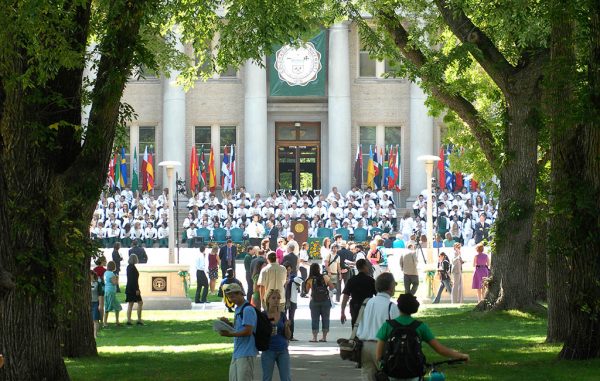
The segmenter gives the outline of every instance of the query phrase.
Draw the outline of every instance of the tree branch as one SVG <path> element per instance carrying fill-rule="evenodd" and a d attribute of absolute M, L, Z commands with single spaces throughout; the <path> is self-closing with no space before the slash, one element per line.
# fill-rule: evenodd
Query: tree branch
<path fill-rule="evenodd" d="M 450 8 L 446 0 L 434 0 L 443 18 L 452 31 L 469 50 L 472 55 L 490 76 L 504 93 L 508 84 L 508 78 L 515 71 L 515 67 L 508 62 L 505 57 L 497 48 L 488 36 L 472 22 L 460 8 Z"/>
<path fill-rule="evenodd" d="M 495 170 L 499 168 L 497 156 L 495 152 L 495 141 L 490 130 L 487 127 L 486 122 L 481 116 L 472 103 L 459 94 L 449 92 L 433 78 L 424 71 L 421 71 L 419 76 L 425 86 L 429 88 L 434 97 L 456 113 L 469 127 L 471 131 L 476 138 L 491 167 Z M 396 45 L 406 59 L 410 61 L 418 69 L 422 69 L 427 63 L 427 58 L 420 50 L 409 45 L 409 36 L 407 31 L 396 17 L 395 14 L 382 13 L 378 15 L 384 22 L 385 28 L 392 37 Z"/>

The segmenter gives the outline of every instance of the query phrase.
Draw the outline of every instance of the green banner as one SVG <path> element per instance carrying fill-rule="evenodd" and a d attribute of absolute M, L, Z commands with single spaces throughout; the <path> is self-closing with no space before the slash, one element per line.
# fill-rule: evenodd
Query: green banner
<path fill-rule="evenodd" d="M 275 47 L 275 53 L 269 57 L 269 70 L 270 96 L 325 96 L 325 88 L 327 68 L 326 43 L 326 32 L 322 30 L 319 34 L 304 44 L 299 46 L 294 46 L 288 45 Z"/>

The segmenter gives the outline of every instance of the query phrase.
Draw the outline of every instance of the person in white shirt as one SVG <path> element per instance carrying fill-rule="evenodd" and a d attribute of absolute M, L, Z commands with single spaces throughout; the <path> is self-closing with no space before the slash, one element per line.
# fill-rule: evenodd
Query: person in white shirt
<path fill-rule="evenodd" d="M 193 222 L 191 222 L 189 227 L 186 231 L 187 240 L 188 244 L 188 247 L 193 247 L 195 239 L 197 236 L 196 224 Z"/>
<path fill-rule="evenodd" d="M 156 242 L 157 238 L 157 231 L 154 227 L 152 222 L 148 222 L 146 228 L 144 232 L 145 240 L 146 247 L 153 247 L 153 244 Z"/>
<path fill-rule="evenodd" d="M 197 287 L 195 295 L 195 303 L 210 303 L 207 301 L 208 287 L 208 280 L 206 275 L 207 269 L 207 260 L 205 251 L 206 247 L 204 245 L 200 245 L 198 255 L 195 262 L 196 266 L 196 271 Z"/>
<path fill-rule="evenodd" d="M 159 243 L 159 247 L 164 248 L 164 247 L 168 247 L 168 242 L 169 230 L 168 225 L 166 221 L 163 221 L 157 231 L 157 235 Z"/>
<path fill-rule="evenodd" d="M 247 236 L 249 237 L 250 244 L 253 246 L 260 246 L 260 240 L 264 237 L 265 231 L 264 227 L 259 221 L 260 216 L 257 214 L 253 215 L 253 220 L 246 229 Z"/>
<path fill-rule="evenodd" d="M 396 283 L 392 273 L 385 272 L 378 276 L 375 282 L 375 287 L 377 294 L 368 301 L 364 309 L 363 315 L 361 320 L 356 322 L 358 323 L 357 337 L 364 342 L 361 354 L 362 362 L 362 366 L 361 371 L 363 380 L 374 381 L 377 369 L 377 365 L 375 361 L 375 354 L 377 342 L 376 334 L 385 321 L 399 317 L 399 311 L 396 304 L 389 300 L 394 296 Z"/>

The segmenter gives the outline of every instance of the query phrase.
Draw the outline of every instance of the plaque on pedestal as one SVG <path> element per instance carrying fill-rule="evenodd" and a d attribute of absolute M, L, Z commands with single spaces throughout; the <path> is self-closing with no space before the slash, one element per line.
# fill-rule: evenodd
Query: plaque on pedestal
<path fill-rule="evenodd" d="M 300 245 L 305 242 L 308 242 L 308 226 L 309 226 L 307 221 L 292 221 L 291 226 L 291 232 L 293 232 L 295 241 Z"/>

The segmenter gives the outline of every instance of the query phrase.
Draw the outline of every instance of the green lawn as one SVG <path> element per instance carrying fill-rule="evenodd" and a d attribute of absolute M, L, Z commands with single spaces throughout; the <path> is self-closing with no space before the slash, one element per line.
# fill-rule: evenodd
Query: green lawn
<path fill-rule="evenodd" d="M 111 327 L 101 331 L 98 340 L 100 356 L 94 359 L 66 360 L 69 372 L 73 380 L 198 380 L 226 380 L 232 348 L 231 339 L 222 338 L 212 331 L 210 321 L 224 313 L 207 311 L 151 311 L 144 314 L 148 324 L 142 327 Z M 516 312 L 496 313 L 473 313 L 472 305 L 460 308 L 452 307 L 428 308 L 418 316 L 427 322 L 437 337 L 446 345 L 471 354 L 471 363 L 443 369 L 450 380 L 600 380 L 600 360 L 575 362 L 557 361 L 556 357 L 561 345 L 544 345 L 546 325 L 545 318 Z M 435 361 L 440 359 L 425 346 L 425 352 L 429 360 Z M 336 358 L 332 358 L 326 367 L 335 366 Z"/>

